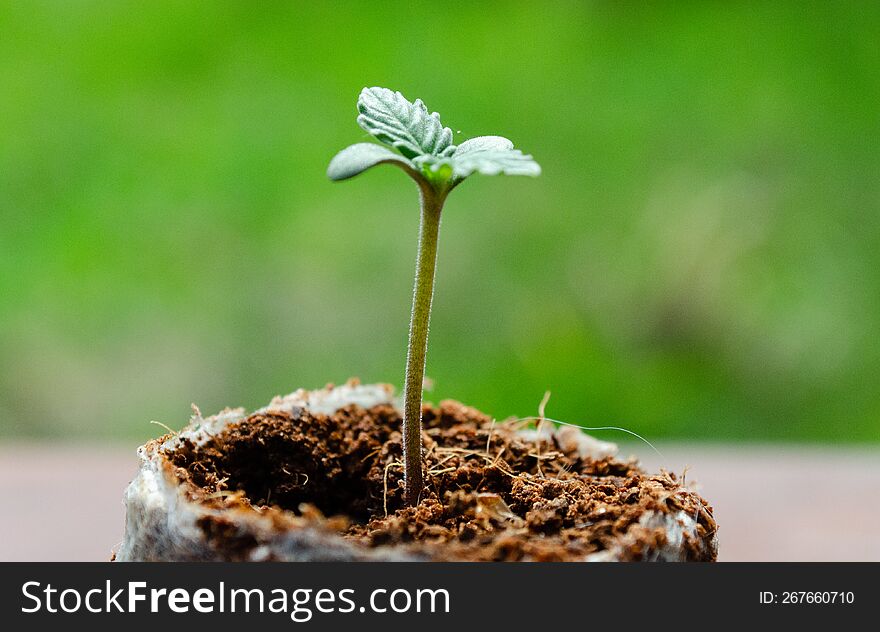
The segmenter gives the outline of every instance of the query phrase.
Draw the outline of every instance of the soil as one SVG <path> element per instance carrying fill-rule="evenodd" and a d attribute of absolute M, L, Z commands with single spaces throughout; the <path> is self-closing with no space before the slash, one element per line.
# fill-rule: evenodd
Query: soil
<path fill-rule="evenodd" d="M 397 546 L 436 560 L 573 561 L 619 544 L 623 533 L 640 535 L 624 553 L 624 559 L 641 560 L 649 551 L 665 545 L 666 530 L 638 522 L 649 511 L 671 514 L 683 511 L 697 519 L 697 539 L 684 541 L 685 555 L 690 560 L 709 561 L 711 555 L 700 542 L 716 529 L 711 507 L 699 495 L 685 487 L 674 473 L 647 474 L 632 460 L 582 458 L 573 444 L 549 435 L 539 441 L 523 437 L 524 422 L 495 422 L 483 413 L 453 401 L 423 407 L 426 485 L 418 506 L 404 507 L 400 413 L 386 404 L 366 410 L 352 405 L 328 416 L 305 411 L 256 413 L 227 427 L 208 442 L 198 446 L 187 440 L 170 454 L 177 476 L 194 500 L 215 506 L 232 507 L 275 516 L 281 528 L 294 516 L 309 518 L 366 547 Z M 208 538 L 230 550 L 251 548 L 255 542 L 242 541 L 221 519 L 209 518 L 199 523 Z"/>

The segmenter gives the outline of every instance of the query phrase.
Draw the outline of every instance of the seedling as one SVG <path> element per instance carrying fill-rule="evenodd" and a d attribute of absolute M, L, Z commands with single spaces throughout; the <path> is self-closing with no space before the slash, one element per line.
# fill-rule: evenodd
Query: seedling
<path fill-rule="evenodd" d="M 421 427 L 421 411 L 429 325 L 433 293 L 441 212 L 448 194 L 473 173 L 538 176 L 542 169 L 531 157 L 514 148 L 511 140 L 498 136 L 479 136 L 454 146 L 452 130 L 443 126 L 437 113 L 430 113 L 419 98 L 412 104 L 401 93 L 378 87 L 362 89 L 357 104 L 359 125 L 382 143 L 396 149 L 398 153 L 375 143 L 357 143 L 339 152 L 330 162 L 327 173 L 331 180 L 346 180 L 378 164 L 391 164 L 399 167 L 415 181 L 420 190 L 421 216 L 405 377 L 403 435 L 405 502 L 409 505 L 417 505 L 423 486 Z"/>

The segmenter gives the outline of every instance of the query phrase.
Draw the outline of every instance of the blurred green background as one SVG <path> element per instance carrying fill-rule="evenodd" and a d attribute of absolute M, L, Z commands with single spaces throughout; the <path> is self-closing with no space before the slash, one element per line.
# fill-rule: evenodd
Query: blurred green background
<path fill-rule="evenodd" d="M 710 3 L 639 6 L 607 2 L 486 3 L 2 2 L 0 6 L 0 437 L 143 439 L 161 432 L 149 420 L 182 426 L 194 401 L 211 413 L 227 405 L 260 406 L 276 394 L 359 376 L 366 381 L 402 382 L 418 218 L 416 188 L 396 169 L 378 169 L 347 183 L 330 184 L 324 170 L 334 152 L 366 137 L 355 123 L 355 99 L 363 85 L 384 85 L 425 100 L 463 138 L 503 133 L 542 162 L 540 179 L 474 177 L 454 193 L 445 211 L 428 365 L 433 401 L 452 396 L 499 416 L 534 414 L 545 389 L 553 392 L 546 414 L 585 425 L 621 425 L 650 437 L 876 442 L 880 437 L 880 60 L 878 3 Z"/>

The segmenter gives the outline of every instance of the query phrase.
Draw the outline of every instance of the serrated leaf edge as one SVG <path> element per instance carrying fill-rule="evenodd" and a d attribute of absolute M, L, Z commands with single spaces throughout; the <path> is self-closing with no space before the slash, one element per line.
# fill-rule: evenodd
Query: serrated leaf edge
<path fill-rule="evenodd" d="M 357 124 L 380 141 L 395 148 L 409 159 L 422 155 L 446 155 L 452 147 L 452 130 L 443 125 L 437 112 L 430 113 L 421 98 L 411 103 L 401 92 L 379 87 L 363 88 L 358 98 L 357 109 L 359 113 L 357 120 Z M 395 111 L 396 104 L 391 99 L 402 101 L 405 106 L 403 114 Z M 399 125 L 393 125 L 381 119 L 390 119 Z M 379 106 L 371 104 L 371 100 L 375 101 Z M 413 129 L 414 122 L 417 126 Z"/>

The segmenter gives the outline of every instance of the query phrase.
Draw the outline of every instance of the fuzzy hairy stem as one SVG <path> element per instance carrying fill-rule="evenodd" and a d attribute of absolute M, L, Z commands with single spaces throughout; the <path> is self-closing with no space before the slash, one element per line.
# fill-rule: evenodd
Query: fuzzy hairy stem
<path fill-rule="evenodd" d="M 427 185 L 421 187 L 421 217 L 409 336 L 404 395 L 403 443 L 405 490 L 405 503 L 410 506 L 418 504 L 423 487 L 421 424 L 421 413 L 428 335 L 436 267 L 438 238 L 441 212 L 446 195 Z"/>

